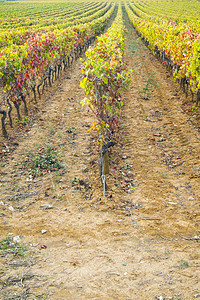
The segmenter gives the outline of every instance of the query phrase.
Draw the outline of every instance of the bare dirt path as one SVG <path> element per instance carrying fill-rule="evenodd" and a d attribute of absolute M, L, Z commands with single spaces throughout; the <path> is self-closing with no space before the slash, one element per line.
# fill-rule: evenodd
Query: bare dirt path
<path fill-rule="evenodd" d="M 133 69 L 131 86 L 123 95 L 124 103 L 120 142 L 112 151 L 110 165 L 111 172 L 107 180 L 109 188 L 107 197 L 103 198 L 98 172 L 98 150 L 96 141 L 88 131 L 88 126 L 94 117 L 86 109 L 81 107 L 80 100 L 85 96 L 79 86 L 81 75 L 81 61 L 74 64 L 46 97 L 48 101 L 44 102 L 30 131 L 18 138 L 16 150 L 5 158 L 1 165 L 0 208 L 0 230 L 2 238 L 8 237 L 10 233 L 20 237 L 20 243 L 24 243 L 28 248 L 23 257 L 1 252 L 0 261 L 0 299 L 163 299 L 194 299 L 200 297 L 200 255 L 199 244 L 200 238 L 199 183 L 200 167 L 199 162 L 200 136 L 181 107 L 185 97 L 164 68 L 150 53 L 127 22 L 128 28 L 125 59 L 129 68 Z M 31 151 L 50 143 L 57 147 L 59 158 L 65 168 L 35 178 L 29 176 L 22 163 L 27 155 L 27 150 Z M 141 92 L 152 74 L 156 82 L 149 91 L 149 99 L 145 100 Z"/>

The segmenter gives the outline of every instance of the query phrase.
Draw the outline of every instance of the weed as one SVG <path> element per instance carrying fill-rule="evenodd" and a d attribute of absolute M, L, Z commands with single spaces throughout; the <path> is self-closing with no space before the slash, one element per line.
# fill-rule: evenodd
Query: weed
<path fill-rule="evenodd" d="M 63 167 L 59 162 L 57 156 L 57 149 L 50 143 L 46 144 L 45 146 L 46 147 L 38 148 L 36 153 L 34 153 L 30 151 L 27 153 L 26 159 L 23 163 L 24 167 L 29 169 L 29 174 L 34 176 L 41 175 L 46 171 L 50 171 L 49 172 L 57 170 L 63 168 Z"/>
<path fill-rule="evenodd" d="M 17 117 L 15 119 L 17 122 L 23 125 L 29 124 L 31 121 L 27 115 L 25 118 L 21 120 Z"/>
<path fill-rule="evenodd" d="M 147 249 L 146 252 L 151 253 L 157 253 L 159 251 L 152 249 Z"/>
<path fill-rule="evenodd" d="M 168 175 L 165 173 L 161 173 L 160 176 L 166 179 L 167 177 L 168 179 Z"/>
<path fill-rule="evenodd" d="M 23 125 L 29 124 L 31 121 L 27 115 L 21 122 Z"/>
<path fill-rule="evenodd" d="M 74 183 L 76 186 L 79 182 L 79 179 L 75 177 L 70 181 L 73 185 Z"/>
<path fill-rule="evenodd" d="M 27 250 L 26 247 L 22 244 L 20 245 L 19 243 L 13 242 L 13 238 L 9 236 L 5 238 L 0 241 L 0 250 L 2 250 L 2 254 L 6 255 L 7 254 L 14 254 L 12 255 L 17 256 L 24 257 L 25 254 L 23 253 Z"/>
<path fill-rule="evenodd" d="M 49 298 L 49 294 L 44 294 L 36 297 L 39 299 L 44 300 Z"/>
<path fill-rule="evenodd" d="M 199 112 L 199 110 L 197 106 L 193 105 L 192 108 L 192 112 L 196 114 L 193 115 L 193 117 L 197 117 L 197 116 Z"/>
<path fill-rule="evenodd" d="M 138 48 L 135 41 L 134 40 L 131 44 L 131 41 L 128 45 L 128 50 L 133 53 L 137 52 L 138 50 Z"/>
<path fill-rule="evenodd" d="M 197 115 L 199 111 L 197 106 L 193 105 L 192 108 L 192 112 L 195 112 Z"/>
<path fill-rule="evenodd" d="M 127 170 L 133 169 L 132 168 L 133 166 L 128 163 L 126 163 L 125 168 Z"/>
<path fill-rule="evenodd" d="M 57 131 L 53 128 L 49 128 L 49 135 L 54 135 L 56 132 Z"/>
<path fill-rule="evenodd" d="M 155 72 L 154 74 L 153 72 L 153 75 L 152 73 L 146 81 L 146 84 L 140 92 L 142 95 L 143 93 L 143 98 L 147 100 L 151 97 L 152 88 L 154 87 L 158 88 L 158 86 L 154 77 Z"/>
<path fill-rule="evenodd" d="M 70 126 L 69 125 L 66 131 L 66 133 L 68 133 L 72 135 L 73 138 L 75 134 L 76 136 L 76 128 L 73 128 Z"/>
<path fill-rule="evenodd" d="M 127 186 L 127 190 L 125 190 L 129 193 L 130 193 L 136 189 L 136 188 L 133 183 L 129 183 Z"/>
<path fill-rule="evenodd" d="M 172 252 L 167 250 L 163 253 L 168 256 L 172 254 Z"/>
<path fill-rule="evenodd" d="M 189 263 L 187 261 L 183 260 L 181 260 L 180 265 L 180 267 L 181 269 L 189 267 Z"/>

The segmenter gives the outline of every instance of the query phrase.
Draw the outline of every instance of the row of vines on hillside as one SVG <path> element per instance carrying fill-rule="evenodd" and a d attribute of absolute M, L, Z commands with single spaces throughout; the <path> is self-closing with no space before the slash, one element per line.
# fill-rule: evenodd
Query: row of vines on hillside
<path fill-rule="evenodd" d="M 117 134 L 119 127 L 119 121 L 121 108 L 123 105 L 120 92 L 130 84 L 130 71 L 127 71 L 125 64 L 123 61 L 124 47 L 124 36 L 125 28 L 123 22 L 121 4 L 119 4 L 118 13 L 116 18 L 111 26 L 106 33 L 98 37 L 95 47 L 91 48 L 91 47 L 87 50 L 86 55 L 87 59 L 82 70 L 83 78 L 80 84 L 80 86 L 85 90 L 86 98 L 80 102 L 84 105 L 88 105 L 97 118 L 89 130 L 95 130 L 98 134 L 98 139 L 101 146 L 99 156 L 99 171 L 104 187 L 105 192 L 105 175 L 109 172 L 108 167 L 108 148 L 114 145 L 117 141 Z"/>
<path fill-rule="evenodd" d="M 167 19 L 173 19 L 176 23 L 180 23 L 194 21 L 198 21 L 200 17 L 199 3 L 198 1 L 178 0 L 170 0 L 172 1 L 164 0 L 165 1 L 157 0 L 132 0 L 132 5 L 137 8 L 141 11 L 151 16 L 161 17 Z M 199 22 L 198 22 L 195 27 L 197 27 L 200 25 Z"/>
<path fill-rule="evenodd" d="M 48 23 L 42 19 L 36 25 L 31 21 L 32 26 L 21 25 L 21 23 L 17 24 L 17 25 L 13 24 L 13 28 L 11 29 L 1 30 L 0 35 L 0 47 L 8 47 L 14 44 L 19 45 L 23 45 L 30 36 L 34 37 L 38 32 L 43 33 L 52 32 L 76 25 L 86 23 L 96 19 L 106 13 L 110 7 L 110 3 L 106 4 L 102 3 L 103 4 L 90 7 L 84 7 L 80 6 L 78 9 L 76 8 L 75 12 L 69 14 L 64 20 L 59 18 L 60 14 L 57 16 L 53 16 L 48 18 Z"/>
<path fill-rule="evenodd" d="M 2 129 L 4 137 L 7 137 L 7 131 L 5 125 L 5 120 L 7 116 L 7 107 L 10 125 L 12 128 L 12 121 L 11 112 L 13 103 L 17 111 L 18 119 L 21 119 L 20 110 L 20 106 L 23 101 L 26 115 L 28 112 L 26 98 L 32 92 L 33 92 L 35 103 L 37 100 L 37 93 L 40 99 L 41 91 L 43 92 L 48 83 L 49 87 L 59 74 L 62 69 L 67 67 L 71 63 L 73 59 L 78 57 L 80 53 L 88 47 L 91 42 L 105 27 L 114 12 L 115 5 L 109 5 L 108 9 L 102 13 L 98 12 L 98 18 L 89 23 L 54 31 L 54 32 L 37 33 L 36 35 L 31 36 L 21 45 L 13 45 L 5 48 L 0 51 L 0 86 L 3 90 L 3 100 L 0 104 L 0 112 L 2 115 Z"/>
<path fill-rule="evenodd" d="M 19 2 L 12 5 L 13 10 L 11 11 L 9 10 L 10 6 L 9 3 L 1 3 L 0 19 L 1 29 L 2 33 L 15 30 L 16 29 L 36 29 L 37 27 L 42 28 L 45 26 L 51 26 L 59 24 L 64 24 L 73 18 L 75 18 L 80 15 L 87 14 L 91 14 L 91 11 L 96 8 L 99 8 L 103 5 L 107 5 L 104 3 L 99 3 L 89 2 L 85 3 L 80 1 L 74 2 L 68 1 L 63 3 L 46 1 L 45 3 L 38 1 L 37 5 L 25 1 L 23 4 Z"/>
<path fill-rule="evenodd" d="M 192 96 L 196 95 L 196 105 L 198 105 L 200 98 L 200 33 L 197 26 L 194 25 L 194 21 L 182 22 L 179 19 L 178 23 L 171 19 L 163 18 L 149 15 L 132 3 L 125 4 L 125 7 L 130 20 L 133 25 L 144 40 L 146 44 L 161 61 L 168 66 L 169 70 L 173 73 L 175 79 L 179 81 L 187 95 L 189 86 Z"/>

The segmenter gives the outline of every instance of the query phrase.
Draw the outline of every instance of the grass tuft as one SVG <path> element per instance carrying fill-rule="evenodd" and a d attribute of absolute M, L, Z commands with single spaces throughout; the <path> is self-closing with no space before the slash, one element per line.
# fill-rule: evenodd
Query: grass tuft
<path fill-rule="evenodd" d="M 63 168 L 63 167 L 58 160 L 56 147 L 54 146 L 50 143 L 49 143 L 42 147 L 37 149 L 36 153 L 32 152 L 33 151 L 28 151 L 26 155 L 26 160 L 21 164 L 23 164 L 23 168 L 28 169 L 30 175 L 34 176 L 34 177 L 43 175 L 46 172 L 51 172 Z"/>

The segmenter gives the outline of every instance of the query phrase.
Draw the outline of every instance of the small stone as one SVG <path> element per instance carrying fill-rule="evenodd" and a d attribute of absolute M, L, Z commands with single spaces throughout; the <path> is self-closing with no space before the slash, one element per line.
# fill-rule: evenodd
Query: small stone
<path fill-rule="evenodd" d="M 48 247 L 46 245 L 42 245 L 41 244 L 40 249 L 46 249 Z"/>
<path fill-rule="evenodd" d="M 15 209 L 11 206 L 9 206 L 8 209 L 13 212 L 14 210 Z"/>
<path fill-rule="evenodd" d="M 46 230 L 41 230 L 41 233 L 44 234 L 48 231 Z"/>
<path fill-rule="evenodd" d="M 33 247 L 37 247 L 39 245 L 37 244 L 32 244 L 31 242 L 30 246 Z"/>
<path fill-rule="evenodd" d="M 19 236 L 15 236 L 14 238 L 13 236 L 13 242 L 15 243 L 19 243 L 21 240 Z"/>

